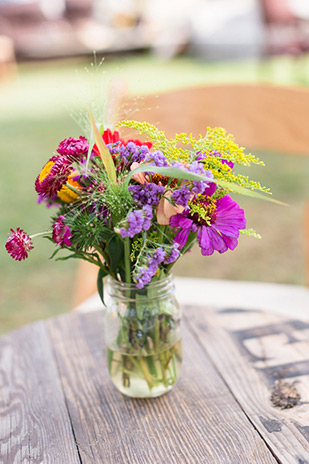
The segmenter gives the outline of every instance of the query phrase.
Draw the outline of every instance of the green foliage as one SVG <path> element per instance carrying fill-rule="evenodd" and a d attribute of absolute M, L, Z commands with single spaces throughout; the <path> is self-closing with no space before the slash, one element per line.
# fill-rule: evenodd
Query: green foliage
<path fill-rule="evenodd" d="M 103 280 L 108 274 L 108 272 L 101 268 L 99 268 L 97 279 L 97 287 L 100 298 L 104 306 L 105 306 L 104 297 L 104 284 Z"/>
<path fill-rule="evenodd" d="M 259 181 L 250 180 L 248 176 L 237 174 L 225 163 L 220 160 L 230 161 L 241 166 L 250 166 L 251 164 L 262 165 L 265 163 L 250 153 L 246 154 L 243 147 L 240 147 L 235 143 L 234 138 L 231 134 L 227 134 L 225 129 L 221 128 L 206 128 L 206 135 L 195 139 L 192 134 L 180 133 L 175 135 L 173 139 L 167 140 L 164 132 L 159 130 L 153 125 L 146 122 L 124 120 L 119 125 L 137 130 L 140 134 L 144 134 L 153 144 L 155 148 L 161 150 L 164 154 L 169 162 L 174 162 L 191 163 L 194 154 L 200 152 L 205 158 L 199 161 L 203 164 L 205 169 L 211 171 L 217 181 L 222 181 L 252 190 L 258 190 L 268 194 L 270 193 L 269 189 L 261 185 Z M 233 191 L 233 186 L 225 184 L 225 188 L 229 191 Z M 238 193 L 245 193 L 245 192 L 238 189 Z"/>
<path fill-rule="evenodd" d="M 240 234 L 244 235 L 258 239 L 260 239 L 262 238 L 260 234 L 256 233 L 257 232 L 253 229 L 241 229 L 240 232 Z"/>

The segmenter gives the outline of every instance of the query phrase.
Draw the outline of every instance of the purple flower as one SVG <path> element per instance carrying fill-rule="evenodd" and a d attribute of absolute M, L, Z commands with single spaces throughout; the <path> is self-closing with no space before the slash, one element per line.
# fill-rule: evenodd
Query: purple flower
<path fill-rule="evenodd" d="M 67 246 L 71 246 L 72 244 L 70 240 L 71 236 L 70 230 L 69 226 L 65 225 L 65 217 L 62 215 L 60 215 L 57 220 L 55 224 L 53 224 L 53 229 L 52 238 L 60 247 Z"/>
<path fill-rule="evenodd" d="M 216 251 L 220 253 L 226 252 L 228 249 L 232 250 L 238 245 L 239 230 L 246 228 L 246 222 L 243 209 L 228 195 L 226 195 L 222 198 L 215 200 L 205 195 L 197 197 L 184 212 L 171 217 L 170 221 L 170 225 L 176 228 L 177 232 L 174 241 L 179 244 L 179 248 L 183 248 L 187 241 L 190 232 L 197 232 L 197 236 L 202 255 L 206 256 L 211 255 Z"/>
<path fill-rule="evenodd" d="M 173 246 L 170 251 L 167 255 L 164 260 L 164 264 L 169 264 L 177 260 L 180 254 L 179 248 L 179 244 L 176 242 L 174 242 Z"/>
<path fill-rule="evenodd" d="M 188 201 L 189 201 L 192 195 L 192 194 L 187 185 L 183 185 L 178 189 L 174 190 L 172 194 L 172 198 L 175 202 L 177 204 L 181 206 L 185 207 L 188 205 Z"/>
<path fill-rule="evenodd" d="M 158 205 L 161 196 L 164 192 L 164 187 L 153 183 L 147 183 L 149 184 L 133 185 L 129 186 L 129 190 L 134 200 L 137 204 L 141 206 L 146 205 Z"/>
<path fill-rule="evenodd" d="M 59 145 L 57 151 L 60 155 L 68 157 L 71 161 L 75 161 L 80 159 L 84 157 L 88 153 L 89 145 L 86 138 L 81 136 L 77 139 L 71 137 L 62 141 Z"/>
<path fill-rule="evenodd" d="M 234 163 L 225 159 L 220 158 L 220 160 L 223 164 L 227 164 L 232 170 L 234 166 Z M 199 152 L 197 153 L 200 156 L 195 160 L 197 161 L 205 159 L 205 153 Z M 221 157 L 221 153 L 219 152 L 212 152 L 214 153 L 209 153 L 208 157 L 209 156 L 214 156 Z"/>
<path fill-rule="evenodd" d="M 158 247 L 149 257 L 149 267 L 154 265 L 157 266 L 164 260 L 166 254 L 165 249 L 164 251 L 162 247 Z"/>
<path fill-rule="evenodd" d="M 141 289 L 146 285 L 150 283 L 156 271 L 152 272 L 154 270 L 145 267 L 140 269 L 139 273 L 134 279 L 136 283 L 136 287 L 139 289 Z"/>
<path fill-rule="evenodd" d="M 116 155 L 118 156 L 120 154 L 121 144 L 120 142 L 117 142 L 113 144 L 108 144 L 107 147 L 111 155 Z"/>
<path fill-rule="evenodd" d="M 150 283 L 158 268 L 160 264 L 164 261 L 166 254 L 165 250 L 161 246 L 152 251 L 148 253 L 143 261 L 143 264 L 137 268 L 137 269 L 134 273 L 133 278 L 136 283 L 136 287 L 139 289 L 143 288 L 146 285 Z"/>
<path fill-rule="evenodd" d="M 191 165 L 189 166 L 188 171 L 194 173 L 207 177 L 211 179 L 214 177 L 211 171 L 207 170 L 205 170 L 202 163 L 198 163 L 197 161 L 193 161 Z M 205 181 L 192 181 L 193 186 L 191 190 L 195 195 L 202 193 L 210 184 L 209 182 Z"/>
<path fill-rule="evenodd" d="M 158 150 L 158 151 L 151 153 L 150 152 L 146 155 L 145 160 L 149 165 L 154 165 L 160 167 L 168 166 L 168 162 L 167 162 L 166 158 L 161 151 Z"/>
<path fill-rule="evenodd" d="M 151 225 L 151 221 L 153 216 L 152 211 L 152 207 L 146 204 L 142 209 L 133 211 L 129 213 L 125 226 L 120 228 L 120 234 L 123 238 L 128 237 L 133 238 L 137 234 L 143 231 L 147 231 Z"/>
<path fill-rule="evenodd" d="M 149 151 L 148 147 L 145 145 L 139 146 L 137 145 L 133 142 L 128 142 L 128 144 L 126 145 L 121 145 L 120 148 L 120 152 L 119 157 L 126 167 L 130 165 L 134 162 L 138 162 L 138 163 L 142 162 L 145 158 Z"/>
<path fill-rule="evenodd" d="M 30 236 L 21 229 L 17 227 L 16 232 L 12 229 L 8 239 L 5 246 L 7 251 L 12 257 L 14 259 L 19 261 L 23 260 L 28 257 L 28 252 L 33 249 L 33 245 Z"/>

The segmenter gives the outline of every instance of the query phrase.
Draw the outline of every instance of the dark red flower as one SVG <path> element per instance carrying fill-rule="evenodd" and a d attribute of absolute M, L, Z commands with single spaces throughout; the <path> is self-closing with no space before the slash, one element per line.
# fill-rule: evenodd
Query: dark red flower
<path fill-rule="evenodd" d="M 42 169 L 41 173 L 37 177 L 35 183 L 35 189 L 42 199 L 49 199 L 53 198 L 66 182 L 71 172 L 71 164 L 70 160 L 66 157 L 58 155 L 60 156 L 53 156 L 46 164 Z"/>
<path fill-rule="evenodd" d="M 66 245 L 67 246 L 71 246 L 72 244 L 70 240 L 71 236 L 70 230 L 69 226 L 65 225 L 65 217 L 62 215 L 60 215 L 57 220 L 55 224 L 53 224 L 53 229 L 52 238 L 56 243 L 62 247 Z"/>
<path fill-rule="evenodd" d="M 78 139 L 70 137 L 62 141 L 59 145 L 57 151 L 60 155 L 67 156 L 71 161 L 75 161 L 83 158 L 88 153 L 89 145 L 85 137 L 80 136 Z"/>
<path fill-rule="evenodd" d="M 17 228 L 15 232 L 12 228 L 8 238 L 5 246 L 7 251 L 14 259 L 19 261 L 23 260 L 28 257 L 28 252 L 34 248 L 31 239 L 29 235 L 25 233 L 21 228 Z"/>

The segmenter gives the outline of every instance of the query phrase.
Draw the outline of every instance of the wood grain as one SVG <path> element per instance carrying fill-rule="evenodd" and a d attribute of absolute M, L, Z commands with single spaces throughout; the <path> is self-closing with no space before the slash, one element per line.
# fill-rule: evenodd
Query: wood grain
<path fill-rule="evenodd" d="M 48 325 L 72 423 L 80 454 L 83 463 L 142 464 L 177 464 L 181 463 L 234 464 L 242 463 L 268 464 L 277 462 L 228 389 L 214 368 L 203 350 L 189 331 L 185 329 L 185 353 L 184 366 L 180 381 L 168 395 L 152 400 L 133 400 L 120 395 L 108 379 L 103 336 L 103 312 L 82 315 L 74 314 L 51 320 Z"/>
<path fill-rule="evenodd" d="M 5 464 L 37 463 L 74 464 L 79 464 L 80 462 L 72 431 L 51 349 L 50 341 L 43 323 L 38 323 L 26 327 L 0 338 L 0 463 Z"/>
<path fill-rule="evenodd" d="M 296 321 L 278 316 L 261 312 L 234 310 L 217 311 L 206 308 L 191 308 L 187 312 L 187 321 L 192 330 L 209 355 L 224 381 L 258 431 L 265 439 L 279 461 L 285 464 L 309 464 L 309 324 L 302 321 Z M 297 405 L 290 409 L 281 409 L 273 405 L 271 400 L 274 387 L 280 388 L 280 383 L 284 382 L 297 390 L 301 398 Z"/>

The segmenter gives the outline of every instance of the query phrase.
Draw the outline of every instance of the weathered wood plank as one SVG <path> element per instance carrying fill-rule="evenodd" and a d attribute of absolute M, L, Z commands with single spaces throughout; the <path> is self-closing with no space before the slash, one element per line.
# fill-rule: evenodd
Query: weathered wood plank
<path fill-rule="evenodd" d="M 108 377 L 103 336 L 103 322 L 102 311 L 90 314 L 74 314 L 51 320 L 48 324 L 63 384 L 71 419 L 81 458 L 83 463 L 141 464 L 172 463 L 239 464 L 248 463 L 273 464 L 277 463 L 261 438 L 247 418 L 208 359 L 204 352 L 190 332 L 186 330 L 184 366 L 180 381 L 168 395 L 152 400 L 135 400 L 124 397 L 114 388 Z"/>
<path fill-rule="evenodd" d="M 37 323 L 26 327 L 0 338 L 0 462 L 4 464 L 37 463 L 52 464 L 80 464 L 70 422 L 51 350 L 50 341 L 43 323 Z"/>
<path fill-rule="evenodd" d="M 188 323 L 200 342 L 207 352 L 226 383 L 252 422 L 281 462 L 288 464 L 309 464 L 309 326 L 307 322 L 256 311 L 226 310 L 217 311 L 206 308 L 190 307 L 186 313 Z M 288 404 L 293 407 L 287 409 L 280 409 Z"/>

